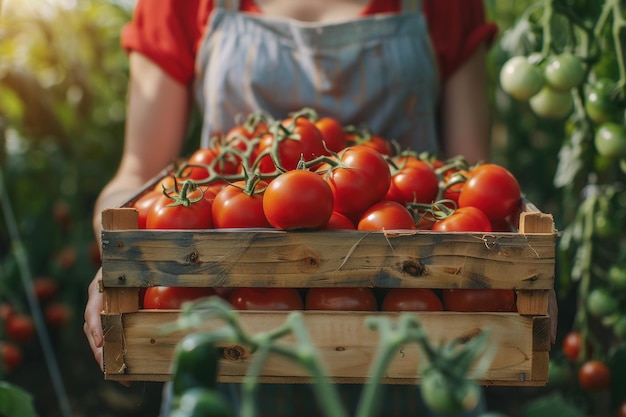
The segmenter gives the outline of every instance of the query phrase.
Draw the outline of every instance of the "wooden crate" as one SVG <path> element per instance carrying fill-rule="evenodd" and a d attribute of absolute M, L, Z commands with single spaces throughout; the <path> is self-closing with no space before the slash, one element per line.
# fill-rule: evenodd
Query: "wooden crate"
<path fill-rule="evenodd" d="M 326 231 L 228 230 L 174 231 L 137 230 L 137 212 L 129 207 L 106 210 L 102 215 L 103 277 L 104 308 L 102 316 L 105 337 L 104 352 L 105 379 L 115 380 L 164 381 L 169 379 L 173 351 L 184 332 L 162 335 L 159 327 L 176 319 L 178 311 L 139 310 L 138 292 L 140 288 L 154 285 L 230 287 L 248 286 L 277 287 L 341 287 L 500 288 L 517 290 L 517 313 L 475 313 L 441 312 L 415 313 L 433 341 L 442 341 L 457 337 L 470 337 L 487 328 L 498 349 L 491 366 L 480 382 L 485 385 L 540 386 L 547 382 L 550 345 L 548 298 L 554 284 L 556 234 L 551 216 L 540 212 L 531 204 L 525 204 L 519 215 L 519 232 L 475 233 Z M 379 341 L 377 332 L 366 327 L 364 321 L 368 315 L 398 315 L 386 312 L 334 312 L 304 311 L 305 322 L 332 378 L 339 383 L 363 383 L 366 379 L 369 365 Z M 419 358 L 417 344 L 399 350 L 387 373 L 384 383 L 417 383 Z M 226 382 L 241 382 L 252 357 L 243 346 L 229 346 L 224 349 L 220 380 Z M 265 365 L 261 381 L 290 383 L 310 381 L 308 376 L 295 366 L 279 358 L 272 358 Z M 242 311 L 240 315 L 244 328 L 251 332 L 268 330 L 283 324 L 288 312 Z M 206 323 L 207 330 L 217 324 Z"/>

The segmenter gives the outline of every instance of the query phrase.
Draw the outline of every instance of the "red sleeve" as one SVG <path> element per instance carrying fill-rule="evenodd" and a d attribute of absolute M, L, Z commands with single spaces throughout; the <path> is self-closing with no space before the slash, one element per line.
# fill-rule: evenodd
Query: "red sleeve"
<path fill-rule="evenodd" d="M 150 59 L 174 79 L 186 85 L 190 83 L 194 76 L 196 50 L 209 14 L 212 9 L 212 0 L 138 0 L 133 15 L 133 20 L 123 28 L 121 36 L 122 47 L 128 52 L 137 51 Z"/>
<path fill-rule="evenodd" d="M 494 23 L 486 22 L 484 5 L 482 0 L 424 0 L 423 10 L 428 22 L 430 35 L 435 49 L 442 79 L 447 79 L 467 60 L 481 43 L 491 46 L 497 34 L 498 28 Z"/>

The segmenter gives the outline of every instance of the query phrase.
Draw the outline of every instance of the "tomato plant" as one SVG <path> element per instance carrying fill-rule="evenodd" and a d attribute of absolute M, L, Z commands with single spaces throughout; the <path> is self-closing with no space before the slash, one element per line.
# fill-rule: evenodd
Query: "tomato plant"
<path fill-rule="evenodd" d="M 516 211 L 520 204 L 521 200 L 521 190 L 518 182 L 514 175 L 507 169 L 497 164 L 482 164 L 471 170 L 468 178 L 465 182 L 461 190 L 458 201 L 459 207 L 473 206 L 483 211 L 492 222 L 497 223 L 504 220 Z"/>
<path fill-rule="evenodd" d="M 607 389 L 609 388 L 611 381 L 611 371 L 605 363 L 595 360 L 589 360 L 581 365 L 578 374 L 578 381 L 580 386 L 587 391 L 597 391 Z"/>
<path fill-rule="evenodd" d="M 209 287 L 184 287 L 162 286 L 155 286 L 146 288 L 143 299 L 143 309 L 180 309 L 183 303 L 188 301 L 192 301 L 202 297 L 208 297 L 214 295 L 215 291 Z"/>
<path fill-rule="evenodd" d="M 443 289 L 442 294 L 444 309 L 449 311 L 470 312 L 512 312 L 516 311 L 515 291 L 506 289 Z"/>
<path fill-rule="evenodd" d="M 271 226 L 266 217 L 263 208 L 263 194 L 267 186 L 266 181 L 256 181 L 252 182 L 243 180 L 225 186 L 216 194 L 211 207 L 213 223 L 214 228 L 269 228 Z"/>
<path fill-rule="evenodd" d="M 443 311 L 443 307 L 442 302 L 438 295 L 431 289 L 417 288 L 392 288 L 387 293 L 383 299 L 381 310 L 386 311 Z"/>
<path fill-rule="evenodd" d="M 351 287 L 344 287 L 332 288 L 317 287 L 308 289 L 305 299 L 305 310 L 317 310 L 374 311 L 378 310 L 378 306 L 376 298 L 371 288 Z"/>
<path fill-rule="evenodd" d="M 324 227 L 332 215 L 333 209 L 333 194 L 330 187 L 320 174 L 304 169 L 296 169 L 281 174 L 270 182 L 264 193 L 262 202 L 263 210 L 268 221 L 274 228 L 285 230 L 296 229 L 318 229 Z"/>
<path fill-rule="evenodd" d="M 395 201 L 383 200 L 374 204 L 365 211 L 360 218 L 357 224 L 357 230 L 415 230 L 416 226 L 412 215 L 405 206 Z"/>
<path fill-rule="evenodd" d="M 304 308 L 302 297 L 296 288 L 285 288 L 277 287 L 273 288 L 265 287 L 241 287 L 239 288 L 234 288 L 230 294 L 228 300 L 233 307 L 238 310 L 279 310 L 283 311 L 296 310 L 303 310 Z"/>
<path fill-rule="evenodd" d="M 325 178 L 332 190 L 334 206 L 333 210 L 349 216 L 362 213 L 373 204 L 383 199 L 389 189 L 391 174 L 387 163 L 381 153 L 371 148 L 361 145 L 356 145 L 347 148 L 340 152 L 335 166 L 331 167 L 325 165 L 320 168 L 320 172 L 325 172 Z"/>
<path fill-rule="evenodd" d="M 224 152 L 217 148 L 199 148 L 189 156 L 186 162 L 190 167 L 185 169 L 181 175 L 186 179 L 202 180 L 207 179 L 213 174 L 225 175 L 236 174 L 239 169 L 239 160 L 232 153 Z"/>

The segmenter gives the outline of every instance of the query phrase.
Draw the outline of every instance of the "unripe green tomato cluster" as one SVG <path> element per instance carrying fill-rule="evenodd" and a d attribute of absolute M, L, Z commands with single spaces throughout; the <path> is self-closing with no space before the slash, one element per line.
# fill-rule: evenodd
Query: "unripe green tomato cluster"
<path fill-rule="evenodd" d="M 562 119 L 570 114 L 573 109 L 573 100 L 570 92 L 572 88 L 579 86 L 584 81 L 585 70 L 581 60 L 567 51 L 561 54 L 548 57 L 544 66 L 540 66 L 534 57 L 514 56 L 505 63 L 500 72 L 500 83 L 503 90 L 516 99 L 522 101 L 528 101 L 530 106 L 534 113 L 541 117 L 549 119 Z"/>

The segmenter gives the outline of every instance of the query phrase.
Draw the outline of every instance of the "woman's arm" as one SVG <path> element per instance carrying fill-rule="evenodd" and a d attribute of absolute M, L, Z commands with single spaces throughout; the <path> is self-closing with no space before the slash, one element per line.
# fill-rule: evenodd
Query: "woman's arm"
<path fill-rule="evenodd" d="M 100 225 L 100 214 L 102 209 L 116 206 L 135 194 L 144 183 L 156 175 L 179 156 L 187 124 L 190 107 L 190 94 L 187 87 L 174 80 L 143 55 L 136 53 L 130 53 L 130 76 L 124 151 L 120 165 L 114 177 L 102 191 L 96 203 L 94 214 L 94 231 L 99 235 Z"/>
<path fill-rule="evenodd" d="M 100 217 L 103 209 L 117 206 L 137 193 L 142 185 L 156 175 L 179 156 L 187 124 L 190 107 L 190 94 L 187 87 L 174 80 L 144 56 L 136 53 L 130 53 L 130 77 L 124 150 L 120 165 L 115 175 L 102 191 L 95 205 L 93 221 L 94 230 L 99 239 L 101 226 Z M 100 270 L 90 284 L 88 293 L 89 297 L 84 314 L 85 319 L 84 330 L 97 361 L 102 369 L 102 350 L 103 341 L 100 315 L 103 305 L 103 299 L 98 283 L 102 276 Z"/>
<path fill-rule="evenodd" d="M 443 87 L 441 115 L 443 148 L 446 157 L 452 157 L 462 155 L 472 164 L 490 159 L 490 120 L 487 93 L 486 47 L 481 44 L 470 57 L 447 81 Z"/>

